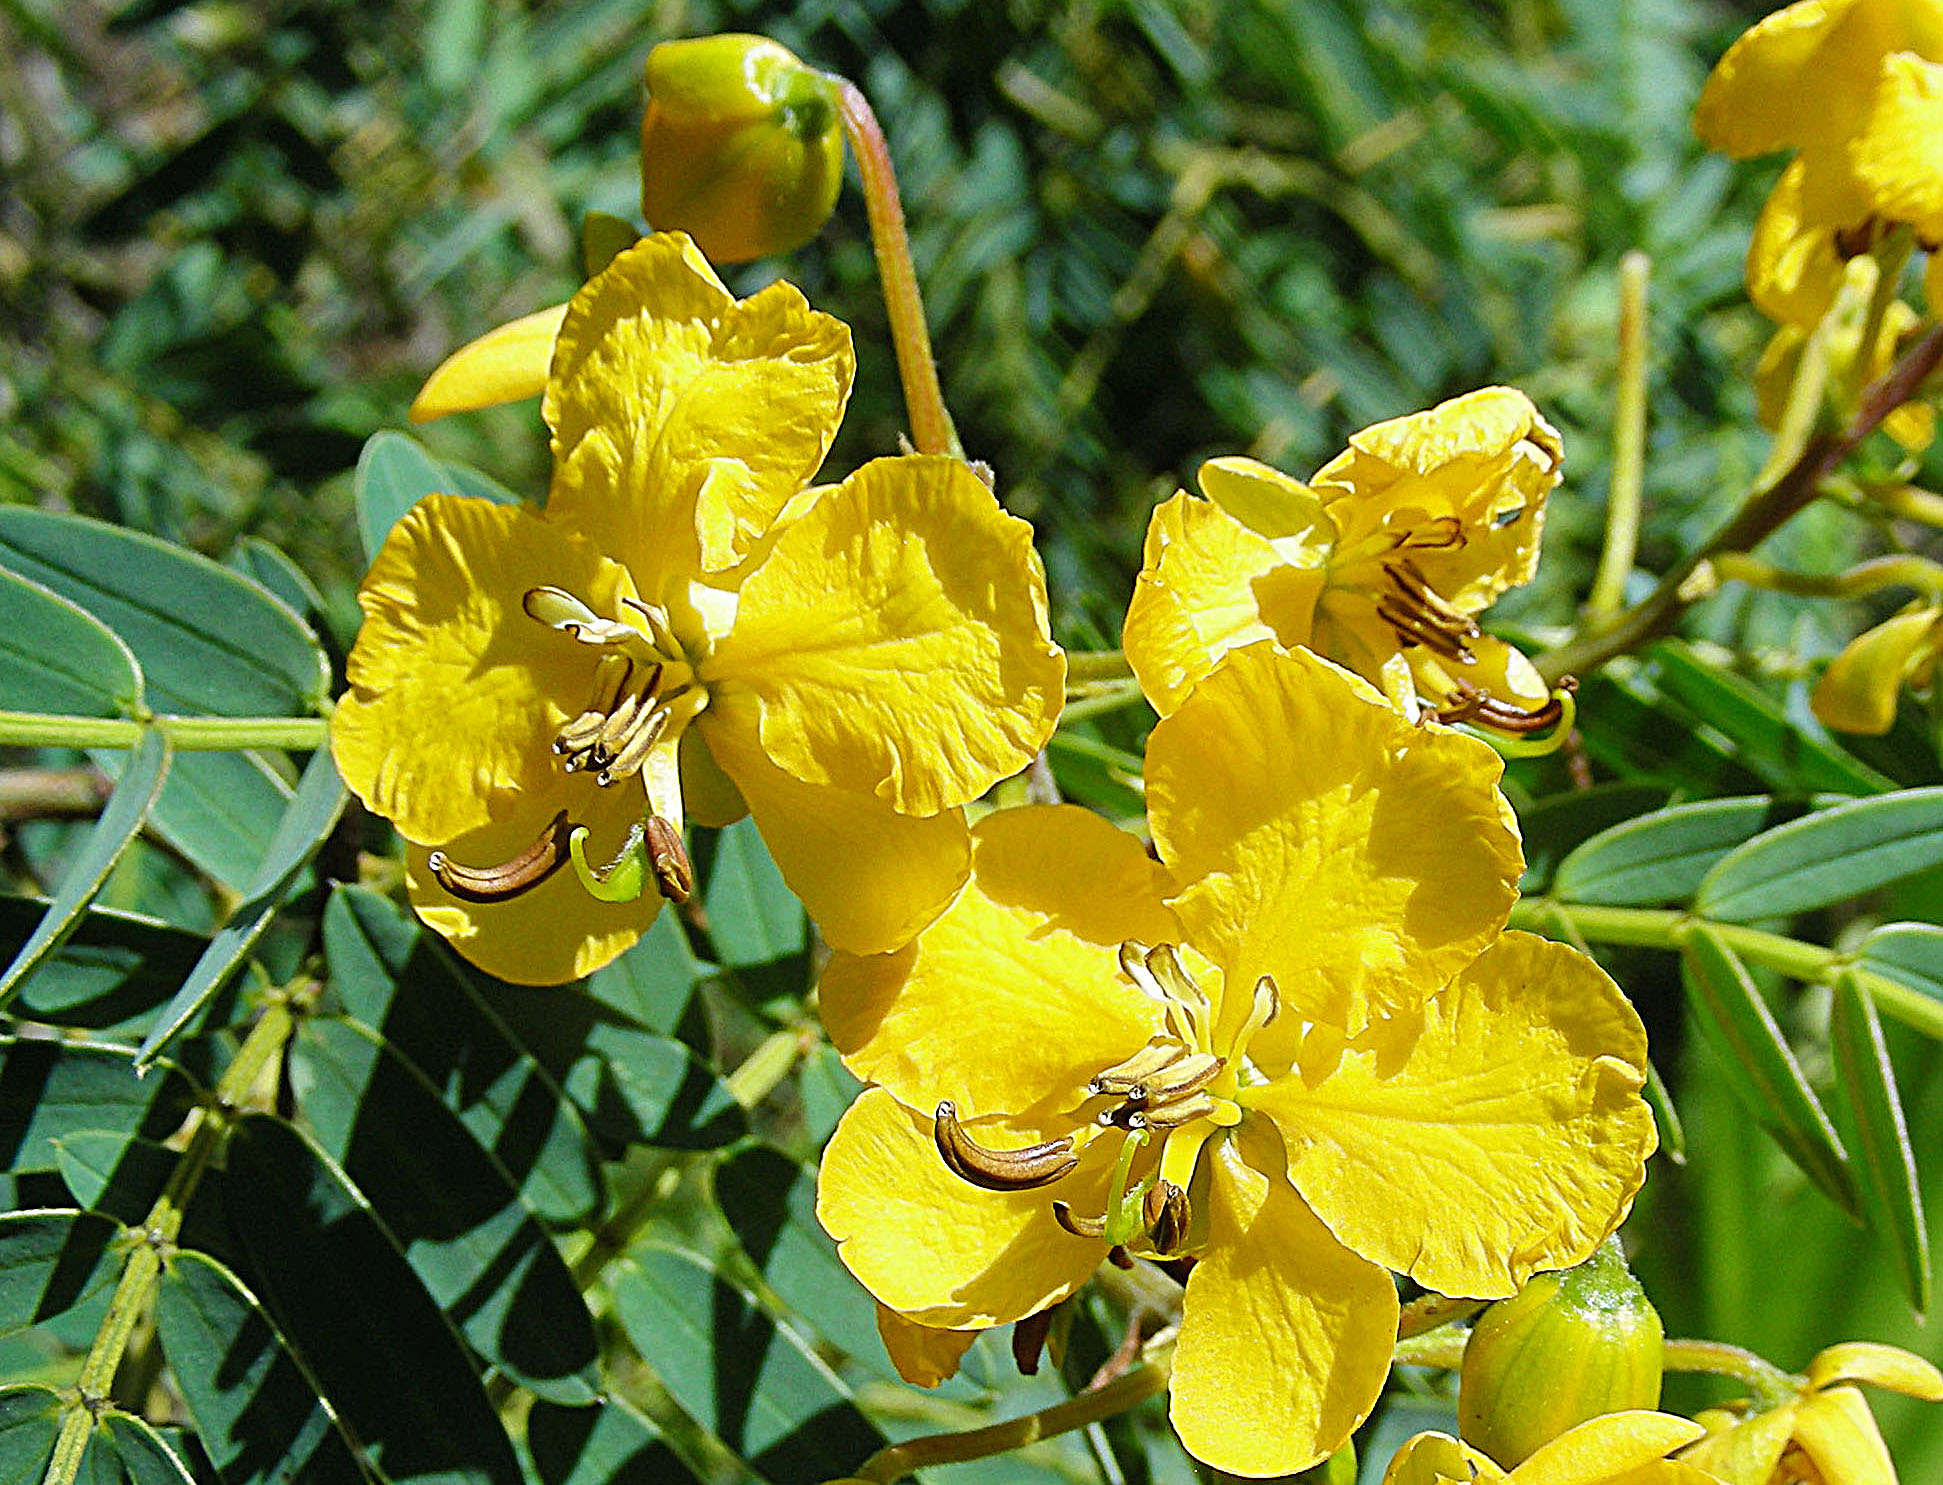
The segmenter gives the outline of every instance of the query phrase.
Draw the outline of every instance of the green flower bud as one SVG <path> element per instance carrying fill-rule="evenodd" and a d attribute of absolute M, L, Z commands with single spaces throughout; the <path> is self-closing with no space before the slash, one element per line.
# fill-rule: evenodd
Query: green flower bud
<path fill-rule="evenodd" d="M 642 132 L 643 211 L 654 228 L 685 231 L 713 261 L 734 262 L 793 250 L 813 237 L 832 212 L 841 181 L 844 147 L 836 80 L 809 67 L 778 43 L 752 35 L 727 34 L 660 44 L 645 63 L 649 99 Z"/>
<path fill-rule="evenodd" d="M 1517 1296 L 1491 1306 L 1473 1326 L 1462 1362 L 1458 1413 L 1462 1438 L 1510 1470 L 1557 1436 L 1592 1418 L 1617 1411 L 1658 1407 L 1663 1367 L 1663 1329 L 1659 1317 L 1625 1263 L 1616 1238 L 1609 1238 L 1584 1265 L 1572 1270 L 1535 1276 Z"/>

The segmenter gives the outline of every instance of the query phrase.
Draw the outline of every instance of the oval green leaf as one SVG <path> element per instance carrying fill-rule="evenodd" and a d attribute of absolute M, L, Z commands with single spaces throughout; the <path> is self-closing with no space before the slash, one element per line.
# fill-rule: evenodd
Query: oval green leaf
<path fill-rule="evenodd" d="M 1761 834 L 1727 854 L 1707 874 L 1694 897 L 1694 911 L 1701 916 L 1721 921 L 1746 922 L 1778 918 L 1844 901 L 1943 863 L 1943 785 L 1892 793 L 1839 805 Z"/>
<path fill-rule="evenodd" d="M 1590 838 L 1567 855 L 1553 878 L 1552 894 L 1564 901 L 1605 905 L 1646 906 L 1685 901 L 1699 886 L 1709 869 L 1732 849 L 1793 813 L 1765 795 L 1714 799 L 1672 806 L 1616 825 Z"/>
<path fill-rule="evenodd" d="M 116 1282 L 121 1268 L 121 1255 L 112 1245 L 121 1232 L 120 1224 L 106 1217 L 78 1210 L 31 1210 L 0 1214 L 0 1337 L 60 1316 Z"/>
<path fill-rule="evenodd" d="M 367 562 L 374 559 L 392 525 L 427 494 L 442 493 L 475 496 L 503 504 L 518 503 L 518 497 L 497 482 L 468 466 L 434 457 L 418 441 L 401 432 L 387 429 L 370 436 L 361 452 L 353 484 L 359 532 Z"/>
<path fill-rule="evenodd" d="M 13 571 L 0 560 L 0 710 L 107 718 L 140 715 L 144 702 L 142 672 L 133 652 L 101 621 L 64 596 Z"/>
<path fill-rule="evenodd" d="M 1754 1120 L 1767 1130 L 1784 1152 L 1821 1189 L 1850 1215 L 1861 1215 L 1848 1155 L 1761 995 L 1738 956 L 1718 934 L 1702 924 L 1688 933 L 1682 955 L 1683 976 L 1699 1030 L 1715 1050 L 1735 1093 Z"/>
<path fill-rule="evenodd" d="M 1875 1005 L 1850 973 L 1836 980 L 1831 1021 L 1831 1040 L 1840 1104 L 1854 1157 L 1852 1164 L 1864 1214 L 1872 1228 L 1890 1243 L 1904 1290 L 1919 1317 L 1927 1313 L 1930 1304 L 1932 1273 L 1925 1216 L 1914 1151 Z"/>

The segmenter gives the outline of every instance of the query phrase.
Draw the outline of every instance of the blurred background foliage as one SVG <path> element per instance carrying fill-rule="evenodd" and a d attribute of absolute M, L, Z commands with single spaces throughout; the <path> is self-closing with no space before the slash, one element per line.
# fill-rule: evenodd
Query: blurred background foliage
<path fill-rule="evenodd" d="M 579 281 L 578 224 L 593 210 L 637 219 L 640 66 L 654 41 L 727 29 L 760 31 L 862 84 L 891 137 L 945 386 L 969 451 L 994 466 L 1003 500 L 1037 525 L 1062 639 L 1081 647 L 1116 644 L 1148 511 L 1212 455 L 1245 452 L 1307 476 L 1360 427 L 1492 381 L 1523 386 L 1565 434 L 1567 461 L 1538 581 L 1496 611 L 1540 636 L 1569 623 L 1596 560 L 1610 460 L 1618 260 L 1638 248 L 1653 260 L 1645 570 L 1660 572 L 1722 519 L 1761 463 L 1750 376 L 1769 328 L 1744 301 L 1741 254 L 1773 165 L 1734 166 L 1699 149 L 1687 117 L 1705 70 L 1763 5 L 1673 0 L 810 0 L 792 5 L 672 0 L 438 0 L 377 6 L 364 0 L 0 0 L 0 502 L 91 514 L 225 559 L 253 537 L 287 552 L 314 584 L 341 656 L 362 570 L 351 473 L 367 437 L 392 426 L 438 359 L 496 323 L 565 297 Z M 1640 1004 L 1692 1135 L 1685 1168 L 1658 1161 L 1634 1246 L 1670 1330 L 1753 1344 L 1787 1367 L 1850 1335 L 1900 1341 L 1933 1356 L 1881 1252 L 1747 1124 L 1698 1053 L 1688 1056 L 1671 956 L 1607 957 Z M 1603 692 L 1607 719 L 1587 732 L 1593 778 L 1634 790 L 1590 810 L 1541 812 L 1572 789 L 1562 761 L 1519 766 L 1510 782 L 1536 849 L 1555 831 L 1549 860 L 1602 825 L 1673 797 L 1836 788 L 1798 760 L 1750 760 L 1741 736 L 1683 736 L 1700 681 L 1651 669 Z M 726 273 L 739 293 L 783 272 L 856 330 L 859 382 L 832 469 L 894 449 L 903 416 L 859 197 L 847 192 L 832 226 L 799 255 Z M 1801 680 L 1859 626 L 1863 608 L 1729 592 L 1688 624 L 1702 668 L 1729 666 L 1809 736 Z M 654 1024 L 726 1071 L 795 1015 L 805 970 L 800 937 L 777 958 L 750 951 L 740 986 Z M 547 460 L 530 404 L 449 420 L 422 433 L 433 453 L 538 496 Z M 1899 534 L 1820 507 L 1794 522 L 1767 549 L 1783 565 L 1834 572 Z M 844 1095 L 843 1075 L 821 1054 L 759 1128 L 783 1150 L 810 1157 Z M 1943 1079 L 1935 1046 L 1911 1035 L 1895 1054 L 1918 1150 L 1943 1144 Z M 1934 743 L 1906 710 L 1901 737 L 1860 755 L 1901 786 L 1937 780 Z M 1908 1480 L 1943 1473 L 1943 1436 L 1892 1404 L 1884 1408 Z M 1171 1479 L 1187 1466 L 1147 1420 L 1116 1435 L 1108 1456 Z M 1083 730 L 1109 759 L 1137 753 L 1140 724 L 1121 716 Z M 1883 915 L 1937 919 L 1933 873 L 1902 885 Z M 1053 1475 L 1103 1478 L 1098 1441 L 1047 1451 Z M 190 888 L 168 913 L 152 880 L 140 905 L 197 930 L 209 925 Z M 658 1154 L 616 1190 L 680 1179 Z M 701 1205 L 690 1245 L 721 1240 L 722 1224 Z M 680 1277 L 640 1271 L 650 1291 L 678 1293 Z M 1813 1008 L 1787 1029 L 1815 1045 Z"/>

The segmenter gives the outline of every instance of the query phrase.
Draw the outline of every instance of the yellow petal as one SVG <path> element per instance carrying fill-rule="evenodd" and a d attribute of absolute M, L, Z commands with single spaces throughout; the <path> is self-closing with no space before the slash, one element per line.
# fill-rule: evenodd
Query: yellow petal
<path fill-rule="evenodd" d="M 1867 122 L 1850 147 L 1854 170 L 1875 211 L 1886 219 L 1913 224 L 1918 237 L 1931 244 L 1943 239 L 1943 67 L 1907 51 L 1885 57 Z"/>
<path fill-rule="evenodd" d="M 1924 272 L 1924 300 L 1932 319 L 1943 318 L 1943 251 L 1930 253 Z"/>
<path fill-rule="evenodd" d="M 586 532 L 629 566 L 646 596 L 654 600 L 695 573 L 725 570 L 739 561 L 821 464 L 849 393 L 854 363 L 848 328 L 809 307 L 795 287 L 777 281 L 746 301 L 733 300 L 694 245 L 681 234 L 655 234 L 622 254 L 574 297 L 562 326 L 544 405 L 556 459 L 548 514 Z"/>
<path fill-rule="evenodd" d="M 1209 460 L 1201 466 L 1197 478 L 1202 490 L 1212 502 L 1255 533 L 1282 546 L 1284 550 L 1313 548 L 1319 562 L 1334 534 L 1320 500 L 1306 485 L 1279 471 L 1248 458 L 1228 457 Z"/>
<path fill-rule="evenodd" d="M 567 304 L 546 308 L 502 325 L 458 349 L 436 368 L 415 397 L 407 415 L 414 424 L 425 423 L 455 412 L 473 410 L 540 395 L 545 388 L 556 336 L 567 311 Z"/>
<path fill-rule="evenodd" d="M 1418 645 L 1402 652 L 1413 674 L 1413 689 L 1441 709 L 1457 698 L 1459 683 L 1529 711 L 1543 707 L 1550 699 L 1550 688 L 1523 652 L 1490 634 L 1482 634 L 1467 643 L 1472 656 L 1471 663 L 1447 660 Z"/>
<path fill-rule="evenodd" d="M 1507 1479 L 1505 1472 L 1484 1454 L 1445 1434 L 1425 1431 L 1408 1439 L 1392 1458 L 1381 1485 L 1486 1485 L 1497 1485 Z"/>
<path fill-rule="evenodd" d="M 1749 297 L 1761 312 L 1779 323 L 1811 329 L 1830 309 L 1842 284 L 1845 265 L 1833 242 L 1838 222 L 1811 221 L 1805 217 L 1802 199 L 1805 168 L 1798 159 L 1785 170 L 1764 204 L 1750 241 L 1746 269 Z"/>
<path fill-rule="evenodd" d="M 456 496 L 431 495 L 395 524 L 358 593 L 365 620 L 346 666 L 350 689 L 331 720 L 332 752 L 346 783 L 373 811 L 390 819 L 409 841 L 435 846 L 499 819 L 515 795 L 547 790 L 560 774 L 550 744 L 562 722 L 582 711 L 592 696 L 600 653 L 531 619 L 520 606 L 527 589 L 556 584 L 608 614 L 628 588 L 626 574 L 587 543 L 522 508 Z"/>
<path fill-rule="evenodd" d="M 988 488 L 960 460 L 914 456 L 874 460 L 794 521 L 741 588 L 735 623 L 700 671 L 718 705 L 752 704 L 759 709 L 761 742 L 773 761 L 800 779 L 876 796 L 902 813 L 924 816 L 963 804 L 1027 765 L 1053 730 L 1063 699 L 1065 656 L 1050 640 L 1044 579 L 1027 524 L 1002 512 Z"/>
<path fill-rule="evenodd" d="M 1703 1436 L 1703 1427 L 1688 1419 L 1654 1411 L 1634 1410 L 1599 1416 L 1579 1425 L 1536 1451 L 1509 1476 L 1514 1485 L 1632 1485 L 1658 1479 L 1671 1483 L 1685 1475 L 1697 1482 L 1706 1478 L 1693 1469 L 1679 1466 L 1637 1474 L 1644 1466 L 1662 1461 L 1667 1454 Z"/>
<path fill-rule="evenodd" d="M 1765 17 L 1734 42 L 1707 80 L 1694 111 L 1695 132 L 1711 147 L 1740 158 L 1808 143 L 1819 123 L 1806 103 L 1811 97 L 1819 103 L 1833 82 L 1826 74 L 1829 41 L 1838 24 L 1855 6 L 1855 0 L 1804 0 Z M 1866 86 L 1867 75 L 1849 79 L 1851 84 Z"/>
<path fill-rule="evenodd" d="M 1083 808 L 1040 806 L 995 811 L 973 830 L 972 878 L 947 912 L 912 946 L 892 956 L 835 956 L 821 980 L 819 995 L 824 1024 L 852 1071 L 922 1109 L 949 1098 L 966 1118 L 1004 1112 L 1030 1122 L 1072 1109 L 1090 1077 L 1132 1056 L 1160 1026 L 1160 1009 L 1118 970 L 1117 947 L 1128 938 L 1152 944 L 1178 939 L 1178 930 L 1160 902 L 1165 878 L 1135 838 Z"/>
<path fill-rule="evenodd" d="M 1143 565 L 1125 622 L 1123 643 L 1127 658 L 1147 697 L 1162 716 L 1172 712 L 1227 651 L 1271 637 L 1290 647 L 1309 641 L 1315 603 L 1325 577 L 1319 566 L 1292 566 L 1270 540 L 1242 523 L 1213 501 L 1196 499 L 1183 491 L 1156 509 L 1148 528 Z"/>
<path fill-rule="evenodd" d="M 1683 1452 L 1682 1460 L 1732 1485 L 1768 1485 L 1792 1436 L 1797 1405 L 1792 1403 L 1755 1416 L 1708 1435 Z"/>
<path fill-rule="evenodd" d="M 876 1307 L 877 1327 L 888 1354 L 900 1377 L 909 1384 L 928 1388 L 936 1387 L 956 1375 L 963 1357 L 981 1333 L 977 1330 L 948 1330 L 919 1325 L 880 1303 Z"/>
<path fill-rule="evenodd" d="M 1332 580 L 1366 587 L 1373 597 L 1397 537 L 1436 593 L 1465 614 L 1480 612 L 1506 589 L 1530 581 L 1538 559 L 1546 496 L 1561 480 L 1562 440 L 1523 392 L 1507 387 L 1486 387 L 1421 412 L 1379 423 L 1352 436 L 1349 449 L 1318 471 L 1313 484 L 1339 534 L 1339 546 L 1352 551 L 1374 546 L 1379 554 L 1367 574 L 1352 570 L 1332 571 Z M 1460 541 L 1433 530 L 1434 522 L 1454 522 Z"/>
<path fill-rule="evenodd" d="M 802 901 L 832 947 L 858 954 L 879 954 L 901 947 L 941 913 L 964 881 L 969 868 L 968 829 L 961 810 L 949 810 L 924 818 L 899 814 L 872 796 L 803 782 L 771 763 L 753 736 L 753 725 L 705 711 L 697 724 L 713 757 L 740 792 L 786 882 Z"/>
<path fill-rule="evenodd" d="M 1864 1382 L 1926 1401 L 1943 1401 L 1943 1373 L 1927 1360 L 1896 1347 L 1870 1342 L 1848 1342 L 1827 1348 L 1815 1356 L 1806 1371 L 1810 1387 L 1819 1390 L 1841 1382 Z"/>
<path fill-rule="evenodd" d="M 1274 976 L 1284 1005 L 1278 1028 L 1323 1021 L 1356 1034 L 1373 1015 L 1412 1009 L 1468 964 L 1504 926 L 1523 859 L 1496 787 L 1502 763 L 1488 745 L 1447 730 L 1408 724 L 1367 685 L 1308 653 L 1283 654 L 1264 644 L 1234 652 L 1151 737 L 1147 753 L 1147 794 L 1156 845 L 1184 888 L 1174 903 L 1189 942 L 1224 970 L 1228 984 L 1251 988 L 1263 973 Z M 1249 997 L 1241 995 L 1229 1011 L 1245 1016 Z"/>
<path fill-rule="evenodd" d="M 1241 1093 L 1243 1103 L 1269 1114 L 1283 1133 L 1292 1181 L 1316 1213 L 1349 1248 L 1440 1293 L 1486 1298 L 1512 1295 L 1533 1272 L 1577 1265 L 1624 1218 L 1656 1139 L 1652 1117 L 1640 1097 L 1646 1054 L 1645 1030 L 1623 995 L 1591 960 L 1571 948 L 1510 931 L 1425 1007 L 1417 1036 L 1375 1031 L 1350 1047 L 1313 1087 L 1292 1076 Z"/>
<path fill-rule="evenodd" d="M 1811 693 L 1811 710 L 1830 729 L 1866 735 L 1883 735 L 1893 725 L 1901 686 L 1925 655 L 1934 651 L 1936 630 L 1943 610 L 1926 606 L 1899 614 L 1858 636 L 1828 665 Z"/>
<path fill-rule="evenodd" d="M 568 864 L 525 894 L 484 904 L 449 895 L 430 872 L 424 847 L 412 847 L 407 854 L 407 888 L 417 914 L 471 963 L 502 980 L 529 985 L 555 985 L 590 974 L 632 946 L 650 926 L 662 900 L 651 888 L 634 902 L 610 904 L 591 897 Z M 604 863 L 617 853 L 633 820 L 634 800 L 613 797 L 584 775 L 565 777 L 549 792 L 523 798 L 494 824 L 455 839 L 445 847 L 452 860 L 464 866 L 487 867 L 512 859 L 539 837 L 557 809 L 566 808 L 574 821 L 589 825 L 588 859 Z"/>
<path fill-rule="evenodd" d="M 1796 1406 L 1794 1441 L 1820 1471 L 1820 1478 L 1835 1485 L 1898 1485 L 1895 1467 L 1864 1398 L 1854 1388 L 1843 1386 L 1821 1392 Z"/>
<path fill-rule="evenodd" d="M 1086 1280 L 1106 1256 L 1106 1243 L 1069 1234 L 1053 1218 L 1048 1191 L 992 1192 L 972 1186 L 946 1169 L 934 1146 L 931 1117 L 907 1109 L 881 1088 L 866 1089 L 839 1124 L 825 1152 L 819 1173 L 817 1213 L 848 1268 L 879 1301 L 919 1324 L 956 1329 L 1007 1324 L 1057 1302 Z M 1104 1203 L 1103 1183 L 1096 1178 L 1081 1189 L 1081 1172 L 1074 1172 L 1058 1188 L 1083 1211 Z"/>
<path fill-rule="evenodd" d="M 1283 1179 L 1272 1132 L 1244 1124 L 1239 1137 L 1212 1144 L 1213 1184 L 1208 1246 L 1189 1277 L 1172 1380 L 1171 1421 L 1190 1454 L 1217 1469 L 1246 1476 L 1284 1475 L 1306 1468 L 1338 1449 L 1374 1405 L 1388 1374 L 1399 1307 L 1392 1278 L 1338 1244 Z"/>

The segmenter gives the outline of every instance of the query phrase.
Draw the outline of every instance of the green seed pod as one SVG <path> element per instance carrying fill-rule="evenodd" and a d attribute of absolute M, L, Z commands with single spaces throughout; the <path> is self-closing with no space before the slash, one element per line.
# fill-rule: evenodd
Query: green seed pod
<path fill-rule="evenodd" d="M 686 231 L 709 258 L 719 262 L 741 261 L 792 250 L 813 238 L 833 210 L 842 176 L 844 146 L 836 80 L 807 66 L 783 46 L 758 36 L 726 34 L 660 44 L 651 51 L 646 64 L 648 103 L 642 130 L 643 211 L 653 228 Z"/>
<path fill-rule="evenodd" d="M 1510 1470 L 1544 1444 L 1593 1417 L 1617 1411 L 1658 1407 L 1663 1367 L 1663 1329 L 1659 1316 L 1625 1263 L 1616 1238 L 1609 1238 L 1584 1265 L 1572 1270 L 1535 1276 L 1516 1297 L 1492 1305 L 1475 1323 L 1465 1349 L 1460 1380 L 1459 1417 L 1462 1438 Z"/>

